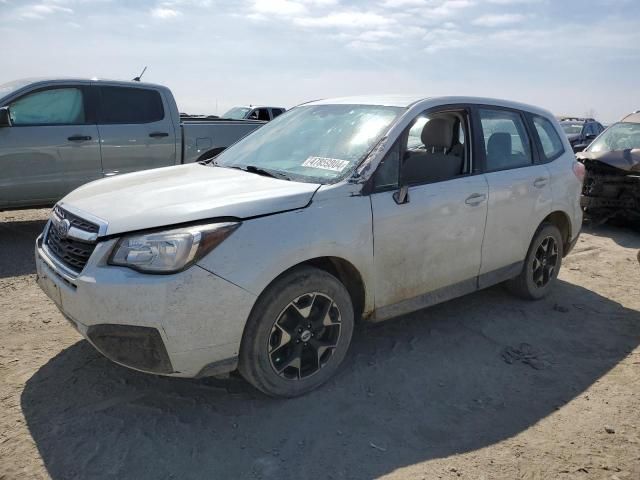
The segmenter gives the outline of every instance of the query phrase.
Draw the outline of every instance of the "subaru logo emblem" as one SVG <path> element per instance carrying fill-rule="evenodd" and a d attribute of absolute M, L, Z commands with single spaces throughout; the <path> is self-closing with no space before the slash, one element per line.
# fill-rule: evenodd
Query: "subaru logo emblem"
<path fill-rule="evenodd" d="M 56 224 L 56 228 L 58 235 L 62 238 L 66 238 L 69 232 L 71 225 L 69 221 L 70 220 L 65 219 Z"/>

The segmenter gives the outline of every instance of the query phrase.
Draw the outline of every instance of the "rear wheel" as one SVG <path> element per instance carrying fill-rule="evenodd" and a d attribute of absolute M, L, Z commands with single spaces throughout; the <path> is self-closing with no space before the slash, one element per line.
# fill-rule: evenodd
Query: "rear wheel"
<path fill-rule="evenodd" d="M 555 283 L 561 266 L 563 251 L 562 237 L 558 228 L 552 224 L 543 224 L 538 230 L 530 245 L 523 269 L 519 276 L 507 282 L 507 287 L 515 294 L 523 298 L 534 300 L 540 299 L 547 295 Z"/>
<path fill-rule="evenodd" d="M 346 289 L 339 280 L 323 270 L 305 266 L 297 268 L 276 280 L 258 299 L 245 328 L 240 352 L 239 367 L 240 373 L 254 386 L 265 393 L 274 396 L 292 397 L 303 394 L 319 386 L 333 375 L 345 357 L 352 336 L 354 319 L 352 302 Z"/>

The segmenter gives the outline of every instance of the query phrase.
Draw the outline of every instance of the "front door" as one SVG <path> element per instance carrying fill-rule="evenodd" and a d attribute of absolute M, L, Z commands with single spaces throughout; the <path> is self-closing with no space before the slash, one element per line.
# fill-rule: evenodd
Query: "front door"
<path fill-rule="evenodd" d="M 481 251 L 487 211 L 488 186 L 483 174 L 474 174 L 469 143 L 470 124 L 467 111 L 461 110 L 426 112 L 416 118 L 406 134 L 399 139 L 379 167 L 375 177 L 376 191 L 371 196 L 373 221 L 376 317 L 383 318 L 398 315 L 475 290 L 481 262 Z M 400 162 L 399 185 L 408 185 L 408 195 L 403 199 L 393 174 Z"/>
<path fill-rule="evenodd" d="M 64 86 L 58 85 L 27 93 L 9 103 L 12 126 L 0 128 L 0 207 L 17 207 L 46 205 L 54 203 L 76 187 L 102 176 L 98 133 L 86 101 L 86 87 L 76 85 Z"/>

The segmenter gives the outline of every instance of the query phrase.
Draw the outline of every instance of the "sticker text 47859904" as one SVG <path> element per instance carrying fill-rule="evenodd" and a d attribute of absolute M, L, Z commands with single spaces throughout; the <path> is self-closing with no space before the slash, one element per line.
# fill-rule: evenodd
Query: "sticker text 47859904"
<path fill-rule="evenodd" d="M 307 167 L 333 171 L 338 172 L 342 172 L 350 163 L 349 161 L 338 159 L 319 157 L 310 156 L 303 162 L 302 166 Z"/>

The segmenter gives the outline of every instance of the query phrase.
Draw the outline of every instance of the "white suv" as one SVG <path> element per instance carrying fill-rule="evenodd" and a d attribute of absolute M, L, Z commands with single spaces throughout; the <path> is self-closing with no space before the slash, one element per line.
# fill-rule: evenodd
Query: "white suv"
<path fill-rule="evenodd" d="M 579 200 L 584 167 L 575 160 L 572 150 L 551 112 L 506 101 L 461 97 L 416 99 L 403 97 L 357 97 L 318 101 L 295 107 L 234 145 L 212 161 L 129 174 L 84 185 L 59 202 L 35 248 L 39 284 L 81 334 L 109 359 L 137 370 L 181 377 L 214 375 L 237 369 L 256 387 L 269 395 L 296 396 L 317 387 L 332 375 L 346 356 L 356 319 L 379 321 L 432 305 L 505 281 L 512 291 L 530 300 L 543 297 L 554 286 L 562 259 L 577 241 L 582 217 Z"/>

